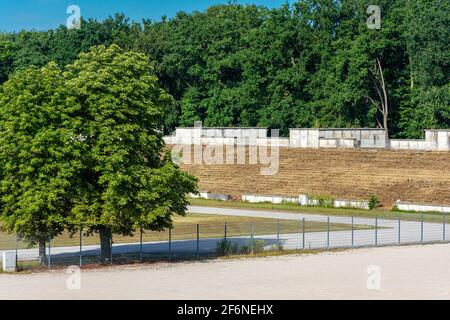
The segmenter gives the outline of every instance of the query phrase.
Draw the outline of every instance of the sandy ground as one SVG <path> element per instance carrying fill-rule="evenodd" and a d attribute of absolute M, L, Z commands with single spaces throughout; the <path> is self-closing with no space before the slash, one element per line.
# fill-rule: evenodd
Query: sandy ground
<path fill-rule="evenodd" d="M 83 270 L 81 274 L 81 290 L 69 290 L 67 286 L 69 275 L 64 271 L 39 274 L 0 275 L 0 299 L 193 299 L 301 299 L 450 299 L 450 245 L 429 245 L 427 246 L 375 248 L 315 255 L 274 257 L 268 258 L 231 260 L 196 263 L 186 263 L 169 265 L 165 264 L 142 266 L 114 267 L 101 270 Z"/>

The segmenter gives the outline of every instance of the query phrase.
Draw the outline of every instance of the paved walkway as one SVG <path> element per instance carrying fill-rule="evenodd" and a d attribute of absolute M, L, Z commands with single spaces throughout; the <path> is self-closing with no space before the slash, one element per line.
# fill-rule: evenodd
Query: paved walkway
<path fill-rule="evenodd" d="M 445 235 L 450 235 L 450 225 L 446 225 L 444 234 L 444 225 L 437 223 L 424 223 L 412 221 L 401 221 L 400 228 L 397 220 L 379 219 L 376 223 L 375 219 L 355 217 L 352 224 L 374 227 L 369 230 L 318 232 L 308 232 L 302 233 L 301 222 L 303 218 L 310 222 L 318 222 L 327 223 L 327 217 L 320 215 L 293 213 L 271 211 L 243 210 L 228 208 L 188 207 L 188 212 L 192 213 L 265 218 L 269 218 L 281 220 L 294 220 L 299 222 L 299 232 L 295 234 L 280 234 L 280 241 L 285 249 L 304 249 L 337 248 L 371 246 L 379 245 L 410 244 L 424 242 L 434 242 L 443 241 Z M 197 249 L 197 240 L 185 240 L 183 241 L 173 241 L 171 245 L 173 255 L 190 253 L 195 254 Z M 80 254 L 79 247 L 56 247 L 51 249 L 52 255 L 56 258 L 73 259 L 75 263 Z M 161 254 L 169 254 L 169 242 L 143 243 L 143 249 L 144 253 Z M 130 243 L 128 244 L 115 244 L 113 250 L 114 255 L 140 252 L 140 243 Z M 216 243 L 222 239 L 200 239 L 199 248 L 201 253 L 213 253 L 216 249 Z M 19 261 L 35 261 L 38 256 L 38 249 L 19 250 Z M 276 231 L 269 235 L 255 236 L 255 240 L 264 240 L 267 247 L 278 243 Z M 99 256 L 100 252 L 99 245 L 83 246 L 83 256 Z M 329 223 L 347 224 L 351 230 L 352 217 L 332 216 Z M 251 234 L 243 237 L 234 237 L 230 240 L 241 245 L 247 244 Z M 378 229 L 374 230 L 377 223 Z"/>

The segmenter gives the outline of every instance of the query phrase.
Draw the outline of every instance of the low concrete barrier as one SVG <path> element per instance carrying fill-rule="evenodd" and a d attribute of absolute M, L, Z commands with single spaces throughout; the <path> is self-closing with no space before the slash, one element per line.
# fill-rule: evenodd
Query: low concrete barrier
<path fill-rule="evenodd" d="M 450 213 L 450 206 L 431 205 L 429 204 L 418 204 L 400 201 L 396 203 L 396 207 L 400 210 L 405 211 L 428 212 Z"/>
<path fill-rule="evenodd" d="M 269 203 L 278 204 L 287 203 L 298 204 L 298 198 L 287 197 L 283 196 L 269 196 L 249 195 L 243 195 L 241 199 L 245 202 L 254 203 Z"/>
<path fill-rule="evenodd" d="M 369 210 L 369 201 L 351 200 L 327 200 L 330 202 L 329 205 L 336 208 L 353 208 L 364 209 Z M 317 199 L 311 198 L 310 199 L 308 195 L 303 194 L 299 196 L 299 204 L 303 206 L 317 206 L 321 205 L 321 201 Z"/>
<path fill-rule="evenodd" d="M 277 204 L 288 203 L 297 204 L 303 206 L 317 206 L 321 204 L 321 200 L 310 198 L 306 195 L 301 195 L 297 198 L 282 196 L 274 196 L 252 195 L 243 195 L 241 200 L 251 203 L 270 203 Z M 340 208 L 348 208 L 369 209 L 369 201 L 349 200 L 332 200 L 332 203 L 330 203 L 333 207 Z"/>
<path fill-rule="evenodd" d="M 2 254 L 2 270 L 5 272 L 15 272 L 16 270 L 16 259 L 17 261 L 16 252 L 14 251 L 3 251 Z"/>
<path fill-rule="evenodd" d="M 355 208 L 369 210 L 369 202 L 367 201 L 347 200 L 335 200 L 334 203 L 334 207 L 339 208 Z"/>
<path fill-rule="evenodd" d="M 192 198 L 199 199 L 205 199 L 214 200 L 227 201 L 231 199 L 231 196 L 229 195 L 221 194 L 217 194 L 206 192 L 201 192 L 198 194 L 190 194 L 188 195 Z"/>

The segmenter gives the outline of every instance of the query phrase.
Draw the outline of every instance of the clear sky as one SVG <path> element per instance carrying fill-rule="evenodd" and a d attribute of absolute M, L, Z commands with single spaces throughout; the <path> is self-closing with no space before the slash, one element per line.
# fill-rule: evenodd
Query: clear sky
<path fill-rule="evenodd" d="M 197 10 L 201 11 L 212 5 L 227 3 L 227 0 L 67 0 L 0 0 L 0 31 L 18 31 L 22 29 L 27 29 L 44 30 L 57 27 L 61 24 L 65 24 L 68 17 L 66 10 L 69 5 L 76 5 L 80 7 L 82 18 L 95 18 L 101 20 L 118 12 L 122 12 L 135 21 L 141 21 L 142 18 L 149 18 L 153 20 L 158 20 L 164 15 L 171 17 L 180 11 L 191 12 Z M 277 7 L 289 1 L 285 0 L 238 0 L 237 2 L 241 4 L 253 4 L 262 5 L 270 7 Z"/>

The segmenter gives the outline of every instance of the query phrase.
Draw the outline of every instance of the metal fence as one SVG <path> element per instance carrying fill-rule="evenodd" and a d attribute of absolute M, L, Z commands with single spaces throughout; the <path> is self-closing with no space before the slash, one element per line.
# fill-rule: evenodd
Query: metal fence
<path fill-rule="evenodd" d="M 233 248 L 232 253 L 239 254 L 273 250 L 323 250 L 332 249 L 447 242 L 450 231 L 445 214 L 438 215 L 406 214 L 401 213 L 396 217 L 368 217 L 316 216 L 302 215 L 296 220 L 266 220 L 253 222 L 251 218 L 246 222 L 185 225 L 162 232 L 152 232 L 142 231 L 133 237 L 114 236 L 112 246 L 112 254 L 107 262 L 113 264 L 152 261 L 172 261 L 211 258 L 221 254 L 220 245 Z M 51 268 L 70 265 L 92 265 L 106 262 L 100 258 L 99 236 L 87 236 L 81 231 L 71 236 L 66 235 L 48 240 L 46 250 L 46 267 Z M 19 269 L 24 269 L 38 266 L 38 250 L 35 246 L 30 248 L 15 235 L 0 234 L 0 251 L 16 251 Z"/>

